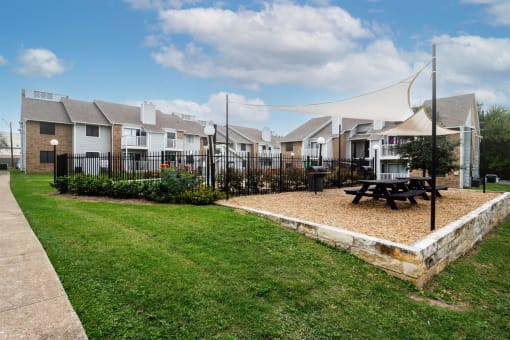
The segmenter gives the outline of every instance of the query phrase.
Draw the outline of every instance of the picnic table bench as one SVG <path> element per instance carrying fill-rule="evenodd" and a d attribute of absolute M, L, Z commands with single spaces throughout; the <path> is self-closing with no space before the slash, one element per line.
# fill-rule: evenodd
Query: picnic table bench
<path fill-rule="evenodd" d="M 360 180 L 357 182 L 363 185 L 360 187 L 348 188 L 343 190 L 348 194 L 355 195 L 352 203 L 357 204 L 363 196 L 370 197 L 374 199 L 384 198 L 392 209 L 398 209 L 394 200 L 403 200 L 401 201 L 409 200 L 411 204 L 418 204 L 414 198 L 414 197 L 426 194 L 426 191 L 422 189 L 418 189 L 410 190 L 407 184 L 408 180 L 398 179 L 394 179 L 392 180 Z"/>
<path fill-rule="evenodd" d="M 424 190 L 427 192 L 432 192 L 432 178 L 430 177 L 422 177 L 414 176 L 412 177 L 401 177 L 398 179 L 405 179 L 409 181 L 409 188 L 411 189 Z M 437 197 L 442 197 L 439 191 L 442 190 L 448 190 L 448 187 L 443 185 L 436 185 L 435 188 Z M 422 196 L 425 200 L 429 200 L 428 196 L 425 192 Z"/>

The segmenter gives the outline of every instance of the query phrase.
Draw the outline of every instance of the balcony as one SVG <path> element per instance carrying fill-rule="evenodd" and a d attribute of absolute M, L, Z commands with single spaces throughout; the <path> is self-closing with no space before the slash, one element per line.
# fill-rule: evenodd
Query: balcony
<path fill-rule="evenodd" d="M 147 147 L 147 136 L 122 136 L 122 147 Z"/>
<path fill-rule="evenodd" d="M 186 151 L 190 151 L 199 152 L 200 150 L 200 144 L 199 142 L 197 143 L 185 143 L 184 146 L 184 150 Z"/>
<path fill-rule="evenodd" d="M 400 157 L 400 155 L 397 151 L 397 144 L 385 144 L 381 146 L 381 157 L 386 158 L 396 158 Z"/>
<path fill-rule="evenodd" d="M 179 150 L 183 150 L 183 142 L 182 140 L 174 139 L 166 139 L 165 148 L 168 149 Z"/>

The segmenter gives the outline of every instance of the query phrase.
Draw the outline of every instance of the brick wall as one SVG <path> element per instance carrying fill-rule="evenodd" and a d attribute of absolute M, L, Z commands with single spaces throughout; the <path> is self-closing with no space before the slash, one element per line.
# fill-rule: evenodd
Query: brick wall
<path fill-rule="evenodd" d="M 52 139 L 56 139 L 60 142 L 57 148 L 57 154 L 68 153 L 72 153 L 72 125 L 68 124 L 55 124 L 55 135 L 40 134 L 40 126 L 39 122 L 27 121 L 26 126 L 26 170 L 28 173 L 39 172 L 53 172 L 53 163 L 40 163 L 40 151 L 53 151 L 53 146 L 49 144 Z"/>
<path fill-rule="evenodd" d="M 122 126 L 120 125 L 113 125 L 112 130 L 112 147 L 111 149 L 114 154 L 117 154 L 121 152 L 122 134 Z"/>

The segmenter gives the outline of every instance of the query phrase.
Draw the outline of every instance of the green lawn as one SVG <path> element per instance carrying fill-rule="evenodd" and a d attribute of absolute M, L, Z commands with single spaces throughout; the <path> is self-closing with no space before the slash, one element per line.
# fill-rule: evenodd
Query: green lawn
<path fill-rule="evenodd" d="M 510 335 L 510 219 L 503 224 L 474 251 L 458 261 L 435 279 L 428 289 L 422 291 L 383 272 L 346 253 L 326 246 L 258 217 L 217 206 L 141 205 L 89 202 L 49 195 L 51 175 L 24 175 L 12 171 L 11 179 L 13 192 L 56 269 L 90 339 L 222 338 L 227 339 L 285 338 L 291 339 L 344 338 L 483 338 L 504 339 Z M 446 306 L 436 306 L 427 301 L 416 301 L 413 297 L 445 302 Z"/>
<path fill-rule="evenodd" d="M 510 192 L 510 184 L 490 183 L 486 183 L 486 191 L 506 192 Z M 481 183 L 479 187 L 474 187 L 471 189 L 479 190 L 483 190 L 483 187 Z"/>

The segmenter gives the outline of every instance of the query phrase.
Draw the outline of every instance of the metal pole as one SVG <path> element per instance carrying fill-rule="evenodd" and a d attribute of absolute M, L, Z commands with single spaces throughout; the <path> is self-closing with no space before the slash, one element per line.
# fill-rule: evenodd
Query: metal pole
<path fill-rule="evenodd" d="M 436 47 L 434 43 L 432 46 L 432 134 L 431 139 L 432 137 L 431 157 L 432 161 L 431 168 L 431 206 L 430 227 L 431 231 L 435 230 L 436 200 L 436 166 L 437 162 L 436 155 Z"/>
<path fill-rule="evenodd" d="M 228 98 L 228 94 L 226 94 L 226 170 L 225 174 L 226 176 L 225 180 L 226 192 L 226 198 L 228 201 L 229 197 L 229 178 L 230 180 L 229 173 L 229 136 L 228 119 L 229 113 Z"/>
<path fill-rule="evenodd" d="M 213 191 L 215 188 L 215 175 L 216 177 L 215 171 L 216 157 L 215 159 L 216 149 L 216 138 L 217 124 L 213 124 L 214 128 L 213 142 L 212 144 L 211 163 L 211 180 Z"/>
<path fill-rule="evenodd" d="M 319 166 L 322 166 L 322 144 L 319 144 Z"/>
<path fill-rule="evenodd" d="M 52 183 L 56 183 L 57 167 L 57 160 L 56 149 L 56 145 L 53 145 L 54 164 L 54 182 Z"/>
<path fill-rule="evenodd" d="M 483 162 L 480 163 L 483 164 L 484 168 L 484 170 L 482 174 L 480 174 L 484 176 L 482 177 L 483 185 L 483 193 L 486 193 L 486 166 L 485 162 L 486 154 L 485 156 L 486 147 L 486 143 L 485 124 L 485 113 L 486 112 L 482 111 L 482 121 L 483 125 L 482 136 L 482 140 L 483 146 L 482 144 L 483 149 L 482 152 L 482 156 Z"/>
<path fill-rule="evenodd" d="M 342 183 L 341 182 L 341 124 L 339 124 L 338 143 L 338 187 L 340 188 Z"/>

